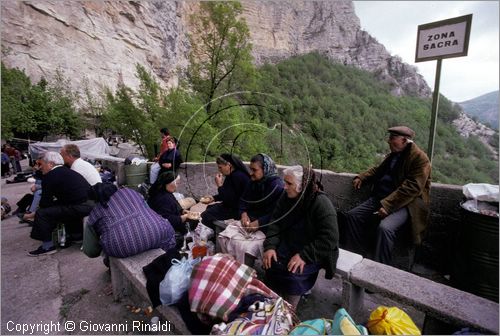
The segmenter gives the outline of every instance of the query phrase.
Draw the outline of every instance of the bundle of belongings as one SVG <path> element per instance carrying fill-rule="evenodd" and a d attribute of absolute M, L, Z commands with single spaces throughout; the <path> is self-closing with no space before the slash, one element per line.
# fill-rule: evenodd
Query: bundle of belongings
<path fill-rule="evenodd" d="M 158 285 L 163 277 L 167 278 L 170 271 L 175 271 L 175 268 L 188 270 L 189 276 L 188 286 L 175 285 L 177 289 L 183 288 L 183 294 L 177 292 L 176 305 L 185 323 L 193 334 L 234 335 L 368 335 L 368 329 L 354 322 L 345 309 L 339 308 L 332 319 L 319 318 L 300 322 L 291 306 L 256 277 L 256 270 L 235 260 L 231 255 L 219 254 L 198 259 L 181 259 L 178 251 L 172 250 L 159 257 L 144 269 L 147 280 L 147 288 L 154 307 L 160 304 Z M 378 334 L 421 334 L 408 315 L 396 307 L 389 308 L 381 306 L 372 313 L 367 325 L 370 332 Z"/>
<path fill-rule="evenodd" d="M 204 258 L 201 262 L 194 266 L 191 276 L 191 282 L 189 290 L 189 299 L 191 311 L 195 312 L 204 320 L 221 321 L 212 327 L 212 334 L 222 334 L 275 335 L 288 334 L 297 321 L 293 314 L 292 307 L 265 285 L 257 279 L 255 270 L 234 260 L 230 255 L 218 254 L 211 257 Z"/>

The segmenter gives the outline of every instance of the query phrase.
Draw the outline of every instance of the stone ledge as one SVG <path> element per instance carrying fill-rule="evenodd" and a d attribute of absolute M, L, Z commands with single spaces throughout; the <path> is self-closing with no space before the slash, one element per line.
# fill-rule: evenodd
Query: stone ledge
<path fill-rule="evenodd" d="M 418 276 L 404 271 L 366 259 L 364 259 L 359 263 L 355 265 L 349 275 L 349 282 L 359 287 L 364 288 L 388 297 L 404 304 L 410 305 L 423 312 L 428 316 L 455 326 L 475 328 L 482 332 L 495 334 L 499 334 L 499 304 L 477 296 Z"/>
<path fill-rule="evenodd" d="M 118 300 L 125 296 L 137 296 L 149 305 L 152 305 L 146 288 L 146 278 L 142 268 L 150 263 L 159 256 L 165 253 L 162 249 L 153 249 L 131 257 L 125 258 L 116 258 L 110 257 L 110 265 L 114 299 Z M 171 323 L 175 328 L 175 334 L 180 334 L 189 335 L 191 333 L 185 324 L 177 308 L 172 306 L 160 305 L 156 309 L 163 319 Z"/>

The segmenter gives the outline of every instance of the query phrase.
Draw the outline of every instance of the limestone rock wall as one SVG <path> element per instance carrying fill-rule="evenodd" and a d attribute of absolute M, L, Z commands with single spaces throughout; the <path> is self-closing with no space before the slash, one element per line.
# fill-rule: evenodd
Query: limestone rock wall
<path fill-rule="evenodd" d="M 80 88 L 86 77 L 90 86 L 105 85 L 113 89 L 119 81 L 135 88 L 139 83 L 135 75 L 135 65 L 139 63 L 150 69 L 164 85 L 175 85 L 177 77 L 175 73 L 177 67 L 187 65 L 185 57 L 187 46 L 183 38 L 183 33 L 178 14 L 179 6 L 177 2 L 147 1 L 140 2 L 133 1 L 1 1 L 2 41 L 2 61 L 8 66 L 23 69 L 36 83 L 42 76 L 50 79 L 58 69 L 71 79 L 75 88 Z"/>
<path fill-rule="evenodd" d="M 176 86 L 182 70 L 186 68 L 189 45 L 187 35 L 189 31 L 188 16 L 200 9 L 194 1 L 60 1 L 50 0 L 22 1 L 10 0 L 1 2 L 2 46 L 2 60 L 7 66 L 23 69 L 36 82 L 43 76 L 50 79 L 58 69 L 71 79 L 75 88 L 80 90 L 86 78 L 91 88 L 105 85 L 113 89 L 121 81 L 134 89 L 139 85 L 135 74 L 135 65 L 139 63 L 151 70 L 163 86 Z M 332 60 L 373 72 L 381 79 L 391 84 L 393 95 L 408 94 L 422 96 L 430 96 L 430 89 L 414 67 L 402 62 L 400 58 L 391 56 L 384 47 L 366 32 L 362 31 L 351 1 L 256 1 L 244 0 L 244 15 L 250 30 L 256 64 L 273 63 L 292 56 L 316 51 L 328 55 Z"/>

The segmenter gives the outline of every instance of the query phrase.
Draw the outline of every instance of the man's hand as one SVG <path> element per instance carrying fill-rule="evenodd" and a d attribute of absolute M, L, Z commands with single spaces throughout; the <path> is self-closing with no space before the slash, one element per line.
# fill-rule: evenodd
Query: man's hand
<path fill-rule="evenodd" d="M 355 190 L 359 190 L 360 189 L 362 184 L 362 180 L 358 177 L 357 177 L 353 179 L 353 186 Z"/>
<path fill-rule="evenodd" d="M 299 254 L 298 253 L 294 255 L 290 260 L 287 267 L 288 271 L 292 272 L 293 273 L 297 273 L 297 271 L 299 271 L 298 273 L 301 274 L 305 265 L 305 261 L 301 258 Z"/>
<path fill-rule="evenodd" d="M 270 250 L 265 251 L 263 258 L 263 267 L 264 269 L 268 269 L 271 268 L 272 260 L 277 261 L 277 255 L 275 250 L 274 249 L 270 249 Z"/>
<path fill-rule="evenodd" d="M 186 222 L 186 221 L 188 218 L 188 214 L 186 214 L 188 213 L 184 214 L 180 216 L 181 218 L 182 223 Z"/>
<path fill-rule="evenodd" d="M 382 207 L 377 211 L 377 213 L 376 214 L 382 219 L 388 216 L 389 215 L 387 211 Z"/>
<path fill-rule="evenodd" d="M 167 169 L 172 167 L 172 164 L 170 163 L 164 163 L 163 162 L 162 167 L 167 168 Z"/>

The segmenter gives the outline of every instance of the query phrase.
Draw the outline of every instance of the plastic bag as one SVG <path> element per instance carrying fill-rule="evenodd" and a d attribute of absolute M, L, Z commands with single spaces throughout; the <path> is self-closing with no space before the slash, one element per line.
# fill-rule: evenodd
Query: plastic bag
<path fill-rule="evenodd" d="M 194 265 L 200 261 L 200 259 L 193 259 L 189 260 L 184 257 L 179 261 L 178 259 L 172 259 L 172 265 L 159 285 L 160 301 L 165 305 L 169 305 L 177 303 L 185 292 L 188 290 L 190 282 L 191 273 Z"/>
<path fill-rule="evenodd" d="M 327 335 L 331 334 L 332 327 L 333 321 L 328 319 L 315 319 L 311 320 L 301 321 L 290 333 L 290 335 Z"/>
<path fill-rule="evenodd" d="M 356 325 L 353 320 L 344 308 L 339 308 L 335 314 L 333 321 L 331 333 L 333 335 L 368 335 L 366 328 L 361 325 Z"/>
<path fill-rule="evenodd" d="M 372 312 L 367 323 L 367 327 L 371 334 L 386 335 L 421 335 L 421 333 L 412 320 L 404 311 L 396 307 L 390 307 L 380 306 Z"/>

